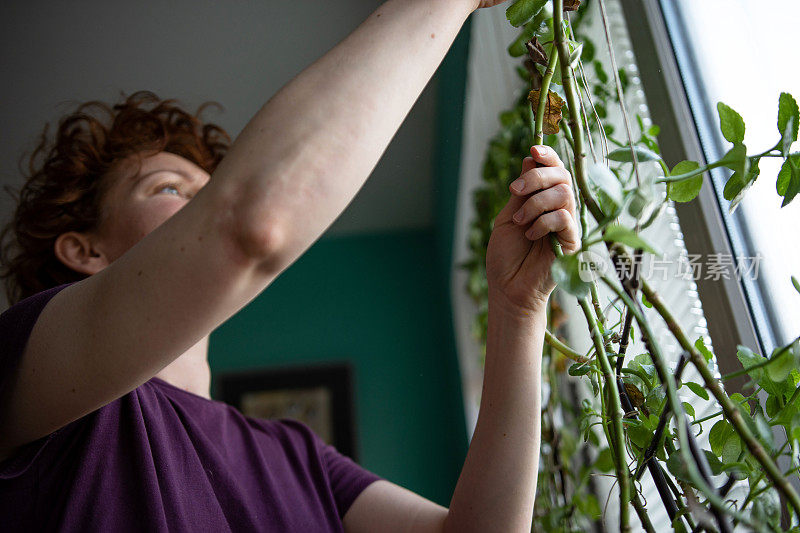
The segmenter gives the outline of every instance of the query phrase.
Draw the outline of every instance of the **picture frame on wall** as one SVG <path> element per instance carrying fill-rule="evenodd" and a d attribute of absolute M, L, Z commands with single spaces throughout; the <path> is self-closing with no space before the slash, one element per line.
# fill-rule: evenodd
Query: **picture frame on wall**
<path fill-rule="evenodd" d="M 335 446 L 338 451 L 354 460 L 358 461 L 355 433 L 353 374 L 352 366 L 347 363 L 328 363 L 324 364 L 267 368 L 260 368 L 244 371 L 219 373 L 214 375 L 214 397 L 239 409 L 244 415 L 256 418 L 275 419 L 288 418 L 300 421 L 307 425 L 327 443 Z"/>

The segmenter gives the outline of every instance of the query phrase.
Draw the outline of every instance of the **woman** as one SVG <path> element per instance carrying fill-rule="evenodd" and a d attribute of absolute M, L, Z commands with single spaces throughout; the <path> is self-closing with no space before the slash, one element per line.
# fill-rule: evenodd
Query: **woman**
<path fill-rule="evenodd" d="M 402 531 L 527 531 L 530 526 L 538 465 L 540 361 L 547 299 L 552 289 L 548 233 L 555 233 L 568 252 L 576 250 L 578 238 L 568 174 L 552 149 L 533 147 L 510 199 L 497 218 L 487 254 L 490 307 L 484 390 L 476 431 L 448 510 L 356 466 L 299 423 L 248 419 L 230 407 L 209 399 L 208 334 L 258 295 L 323 233 L 358 191 L 471 12 L 502 0 L 388 0 L 354 32 L 283 88 L 259 110 L 228 150 L 224 132 L 147 93 L 137 93 L 113 109 L 108 125 L 79 113 L 62 122 L 54 147 L 23 190 L 5 256 L 6 282 L 13 305 L 0 319 L 0 530 Z"/>

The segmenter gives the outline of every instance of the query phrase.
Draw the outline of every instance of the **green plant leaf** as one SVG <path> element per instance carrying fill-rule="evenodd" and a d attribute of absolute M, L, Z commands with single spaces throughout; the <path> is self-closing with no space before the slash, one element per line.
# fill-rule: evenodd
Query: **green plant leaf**
<path fill-rule="evenodd" d="M 669 182 L 667 186 L 668 196 L 671 200 L 678 202 L 687 202 L 693 200 L 699 193 L 702 187 L 703 181 L 703 174 L 685 180 L 674 182 Z M 670 173 L 671 176 L 690 173 L 700 167 L 699 163 L 692 161 L 681 161 L 674 167 Z"/>
<path fill-rule="evenodd" d="M 714 424 L 709 432 L 709 443 L 714 454 L 719 458 L 722 454 L 725 443 L 731 435 L 735 435 L 735 431 L 732 425 L 726 420 L 719 420 Z"/>
<path fill-rule="evenodd" d="M 766 372 L 769 379 L 776 383 L 784 382 L 790 373 L 797 365 L 792 349 L 788 349 L 781 351 L 781 348 L 777 348 L 773 353 L 770 364 L 766 365 Z"/>
<path fill-rule="evenodd" d="M 791 94 L 783 92 L 779 97 L 779 102 L 778 119 L 777 124 L 779 133 L 781 136 L 781 146 L 784 156 L 787 154 L 792 142 L 797 141 L 798 129 L 798 125 L 800 125 L 800 111 L 797 103 Z"/>
<path fill-rule="evenodd" d="M 738 435 L 734 433 L 733 435 L 728 436 L 723 445 L 721 456 L 721 461 L 724 463 L 730 463 L 738 461 L 739 456 L 743 450 L 743 444 Z"/>
<path fill-rule="evenodd" d="M 557 257 L 553 263 L 551 269 L 553 279 L 560 288 L 579 298 L 583 298 L 587 296 L 589 292 L 589 284 L 581 278 L 581 266 L 579 258 L 574 254 Z"/>
<path fill-rule="evenodd" d="M 614 466 L 613 457 L 610 449 L 606 447 L 602 449 L 599 453 L 596 461 L 595 462 L 595 467 L 598 471 L 603 472 L 609 472 L 614 470 Z"/>
<path fill-rule="evenodd" d="M 592 184 L 618 206 L 622 205 L 623 197 L 622 186 L 617 178 L 611 170 L 606 166 L 602 164 L 592 164 L 588 170 L 588 177 Z"/>
<path fill-rule="evenodd" d="M 579 376 L 587 374 L 592 370 L 590 364 L 584 363 L 575 363 L 570 366 L 567 373 L 571 376 Z"/>
<path fill-rule="evenodd" d="M 799 294 L 800 292 L 800 283 L 795 276 L 791 276 L 791 280 L 794 287 Z"/>
<path fill-rule="evenodd" d="M 660 387 L 656 387 L 651 390 L 647 395 L 645 399 L 645 406 L 649 411 L 656 412 L 660 413 L 661 408 L 665 398 L 665 393 Z"/>
<path fill-rule="evenodd" d="M 667 467 L 670 473 L 678 479 L 688 483 L 693 483 L 692 481 L 685 463 L 681 455 L 680 451 L 674 451 L 668 458 L 666 462 Z"/>
<path fill-rule="evenodd" d="M 707 363 L 711 361 L 714 357 L 713 353 L 709 349 L 704 343 L 704 339 L 701 337 L 696 340 L 694 345 L 703 356 Z"/>
<path fill-rule="evenodd" d="M 705 388 L 701 385 L 697 383 L 691 382 L 687 382 L 686 385 L 693 393 L 705 400 L 709 400 L 709 395 Z"/>
<path fill-rule="evenodd" d="M 583 43 L 579 43 L 571 52 L 569 58 L 569 65 L 573 68 L 577 68 L 578 62 L 582 56 Z"/>
<path fill-rule="evenodd" d="M 768 396 L 766 403 L 766 408 L 765 406 L 766 413 L 769 418 L 773 418 L 780 412 L 781 408 L 779 404 L 776 396 Z"/>
<path fill-rule="evenodd" d="M 779 173 L 776 187 L 784 198 L 781 207 L 788 205 L 800 191 L 800 154 L 791 154 L 784 162 Z"/>
<path fill-rule="evenodd" d="M 740 344 L 737 348 L 737 357 L 745 370 L 750 367 L 763 362 L 763 357 L 754 353 L 751 349 Z M 748 372 L 748 374 L 754 381 L 759 382 L 763 376 L 763 371 L 761 367 Z"/>
<path fill-rule="evenodd" d="M 715 454 L 707 450 L 702 450 L 706 456 L 707 460 L 713 475 L 718 475 L 724 471 L 724 465 L 720 461 Z"/>
<path fill-rule="evenodd" d="M 599 82 L 602 84 L 608 83 L 609 79 L 608 75 L 604 70 L 602 62 L 596 59 L 593 63 L 594 70 Z"/>
<path fill-rule="evenodd" d="M 657 250 L 638 235 L 632 230 L 618 224 L 612 224 L 606 228 L 603 234 L 603 240 L 607 242 L 618 242 L 629 246 L 635 249 L 642 249 L 656 255 L 660 255 Z"/>
<path fill-rule="evenodd" d="M 513 57 L 520 57 L 526 55 L 527 53 L 526 43 L 532 39 L 541 25 L 541 21 L 537 18 L 525 24 L 519 36 L 508 47 L 508 53 Z M 525 76 L 525 80 L 529 81 L 529 75 L 526 70 Z"/>
<path fill-rule="evenodd" d="M 608 159 L 620 162 L 632 162 L 633 159 L 631 153 L 631 148 L 628 146 L 611 151 L 608 155 Z M 641 162 L 661 160 L 662 159 L 660 155 L 646 148 L 639 146 L 634 146 L 634 150 L 636 153 L 637 160 Z"/>
<path fill-rule="evenodd" d="M 573 497 L 573 502 L 576 508 L 583 514 L 593 520 L 596 520 L 600 518 L 602 514 L 602 510 L 596 497 L 592 494 L 576 494 Z M 561 520 L 566 520 L 566 512 L 565 515 Z"/>
<path fill-rule="evenodd" d="M 511 24 L 516 27 L 521 26 L 529 21 L 538 14 L 547 3 L 547 0 L 518 0 L 506 9 L 506 17 Z"/>
<path fill-rule="evenodd" d="M 733 212 L 741 201 L 748 190 L 756 180 L 760 173 L 759 163 L 760 159 L 758 158 L 751 158 L 748 166 L 747 164 L 744 174 L 739 174 L 738 170 L 734 175 L 744 176 L 741 179 L 743 186 L 738 189 L 738 180 L 734 180 L 733 177 L 729 180 L 729 183 L 737 183 L 738 190 L 730 197 L 731 203 L 728 211 Z M 729 190 L 727 183 L 723 193 L 726 195 L 725 191 Z"/>
<path fill-rule="evenodd" d="M 739 143 L 737 143 L 726 153 L 720 161 L 723 165 L 735 172 L 739 172 L 743 173 L 746 172 L 746 164 L 748 163 L 746 145 Z"/>
<path fill-rule="evenodd" d="M 796 140 L 797 132 L 797 126 L 796 128 L 797 118 L 794 116 L 790 116 L 788 122 L 788 123 L 781 138 L 780 145 L 780 149 L 784 157 L 788 155 L 792 144 Z M 791 137 L 794 136 L 794 139 Z"/>
<path fill-rule="evenodd" d="M 653 432 L 641 425 L 630 425 L 627 432 L 631 442 L 641 449 L 645 449 L 650 443 L 653 436 Z"/>
<path fill-rule="evenodd" d="M 768 450 L 772 450 L 774 447 L 774 439 L 772 429 L 764 417 L 764 416 L 759 413 L 754 417 L 758 435 L 761 441 L 767 446 Z"/>
<path fill-rule="evenodd" d="M 787 158 L 783 163 L 778 174 L 776 182 L 776 190 L 779 196 L 784 196 L 787 191 L 790 184 L 792 171 L 790 159 Z"/>
<path fill-rule="evenodd" d="M 693 418 L 695 418 L 695 411 L 693 406 L 687 402 L 682 402 L 684 409 L 689 416 Z"/>
<path fill-rule="evenodd" d="M 800 427 L 800 415 L 798 415 L 798 409 L 796 404 L 786 405 L 784 408 L 778 408 L 778 411 L 771 421 L 771 425 L 781 425 L 786 428 L 787 434 L 791 434 L 794 428 Z M 777 405 L 777 397 L 775 401 Z M 770 396 L 771 398 L 775 396 Z"/>
<path fill-rule="evenodd" d="M 717 108 L 720 119 L 720 129 L 727 141 L 736 144 L 744 142 L 745 128 L 745 124 L 741 116 L 734 110 L 722 102 L 718 102 Z"/>

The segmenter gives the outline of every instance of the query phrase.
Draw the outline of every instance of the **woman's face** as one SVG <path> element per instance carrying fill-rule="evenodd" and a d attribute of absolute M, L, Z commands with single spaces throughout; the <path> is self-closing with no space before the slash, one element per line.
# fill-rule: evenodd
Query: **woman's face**
<path fill-rule="evenodd" d="M 106 257 L 109 264 L 122 255 L 146 235 L 163 223 L 184 206 L 209 181 L 210 175 L 196 164 L 180 156 L 166 152 L 160 152 L 142 159 L 141 168 L 137 174 L 136 158 L 130 158 L 118 165 L 106 176 L 111 184 L 103 198 L 101 208 L 101 220 L 95 233 L 94 244 Z"/>

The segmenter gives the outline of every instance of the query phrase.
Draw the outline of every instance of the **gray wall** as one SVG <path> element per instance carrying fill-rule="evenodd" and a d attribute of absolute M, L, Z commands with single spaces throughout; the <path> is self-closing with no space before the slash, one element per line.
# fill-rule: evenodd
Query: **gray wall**
<path fill-rule="evenodd" d="M 146 1 L 5 1 L 0 3 L 0 125 L 0 183 L 18 185 L 22 182 L 17 163 L 22 154 L 31 151 L 45 122 L 57 120 L 81 101 L 93 99 L 116 101 L 121 91 L 152 90 L 162 97 L 179 98 L 192 112 L 204 100 L 217 100 L 225 107 L 225 112 L 209 111 L 207 117 L 223 126 L 235 138 L 252 115 L 285 83 L 351 32 L 380 2 L 374 0 L 286 1 L 213 2 L 206 0 Z M 329 231 L 337 235 L 387 230 L 430 227 L 432 220 L 432 147 L 434 139 L 435 80 L 429 85 L 362 191 Z M 0 205 L 0 220 L 7 221 L 12 204 L 4 193 Z"/>

